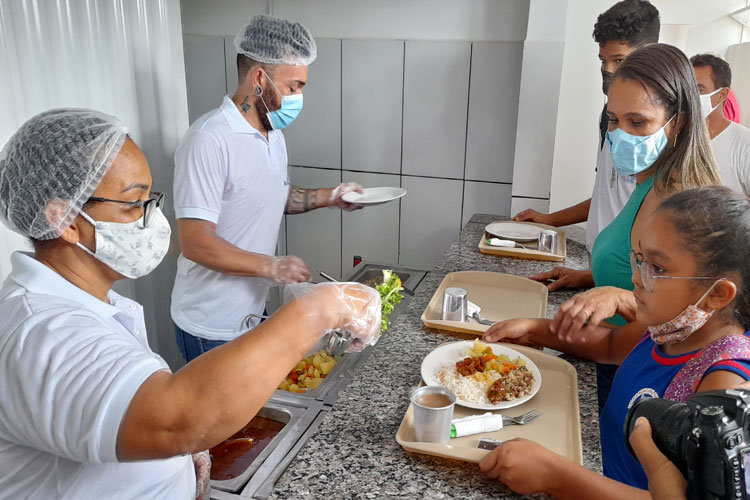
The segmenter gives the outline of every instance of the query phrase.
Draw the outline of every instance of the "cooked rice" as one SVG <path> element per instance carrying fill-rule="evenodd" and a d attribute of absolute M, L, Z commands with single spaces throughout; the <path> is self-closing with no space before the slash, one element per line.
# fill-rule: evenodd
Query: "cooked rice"
<path fill-rule="evenodd" d="M 488 389 L 497 380 L 504 377 L 506 387 L 509 391 L 504 400 L 509 401 L 531 393 L 534 380 L 531 376 L 531 383 L 527 384 L 523 379 L 523 373 L 527 371 L 527 367 L 520 367 L 504 376 L 493 370 L 485 372 L 477 372 L 469 376 L 461 376 L 456 369 L 456 362 L 445 365 L 435 376 L 440 385 L 449 389 L 455 393 L 458 398 L 467 402 L 482 404 L 492 404 L 487 396 Z M 516 394 L 511 394 L 511 388 Z"/>

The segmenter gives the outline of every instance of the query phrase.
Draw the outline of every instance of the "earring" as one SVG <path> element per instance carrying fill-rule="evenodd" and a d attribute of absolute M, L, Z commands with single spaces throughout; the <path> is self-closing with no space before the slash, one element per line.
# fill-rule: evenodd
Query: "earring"
<path fill-rule="evenodd" d="M 254 88 L 254 95 L 257 96 L 261 96 L 262 94 L 262 89 L 259 85 Z"/>

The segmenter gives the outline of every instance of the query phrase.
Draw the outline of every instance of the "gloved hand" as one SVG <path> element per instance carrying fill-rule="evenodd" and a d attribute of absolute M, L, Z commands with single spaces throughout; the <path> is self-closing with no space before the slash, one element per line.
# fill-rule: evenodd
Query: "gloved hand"
<path fill-rule="evenodd" d="M 345 283 L 322 283 L 311 287 L 294 299 L 306 307 L 309 315 L 326 314 L 332 316 L 328 328 L 320 332 L 321 337 L 335 330 L 342 332 L 348 332 L 353 340 L 346 352 L 357 352 L 363 350 L 366 346 L 374 344 L 378 340 L 381 329 L 381 301 L 379 291 L 359 283 L 343 282 Z"/>
<path fill-rule="evenodd" d="M 209 500 L 211 491 L 210 480 L 211 461 L 209 452 L 207 450 L 192 455 L 193 462 L 196 476 L 196 500 Z"/>
<path fill-rule="evenodd" d="M 346 202 L 342 198 L 344 194 L 351 192 L 364 193 L 362 188 L 359 184 L 351 182 L 353 183 L 343 183 L 339 185 L 334 189 L 328 202 L 329 207 L 337 207 L 345 211 L 351 211 L 363 208 L 363 206 Z"/>
<path fill-rule="evenodd" d="M 305 262 L 298 257 L 294 256 L 273 257 L 269 256 L 261 269 L 260 274 L 280 284 L 288 284 L 308 281 L 310 278 L 310 272 Z"/>

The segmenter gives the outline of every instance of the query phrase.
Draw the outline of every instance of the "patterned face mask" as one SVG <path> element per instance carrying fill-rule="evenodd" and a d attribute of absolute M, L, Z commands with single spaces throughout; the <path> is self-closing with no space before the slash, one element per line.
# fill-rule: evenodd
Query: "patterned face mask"
<path fill-rule="evenodd" d="M 96 250 L 94 253 L 79 242 L 77 246 L 125 277 L 133 279 L 149 274 L 161 261 L 166 254 L 169 247 L 171 231 L 169 223 L 160 208 L 156 208 L 148 227 L 144 227 L 140 219 L 130 223 L 122 223 L 95 221 L 84 212 L 80 212 L 81 216 L 91 223 L 95 229 L 95 240 Z"/>
<path fill-rule="evenodd" d="M 649 330 L 651 338 L 658 345 L 679 343 L 684 341 L 705 324 L 712 315 L 714 311 L 704 311 L 697 307 L 712 290 L 717 283 L 724 280 L 724 277 L 714 282 L 711 286 L 699 299 L 696 303 L 688 306 L 677 316 L 668 322 L 654 326 L 649 326 Z"/>

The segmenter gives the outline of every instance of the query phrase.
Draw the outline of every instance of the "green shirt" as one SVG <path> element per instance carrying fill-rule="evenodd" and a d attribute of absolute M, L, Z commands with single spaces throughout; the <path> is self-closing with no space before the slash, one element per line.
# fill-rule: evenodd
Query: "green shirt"
<path fill-rule="evenodd" d="M 651 175 L 643 182 L 637 186 L 626 204 L 614 220 L 600 232 L 595 241 L 592 251 L 592 267 L 593 279 L 596 286 L 612 286 L 627 290 L 633 290 L 632 275 L 629 256 L 631 245 L 631 232 L 634 221 L 646 196 L 652 189 L 655 176 Z M 627 323 L 619 314 L 607 320 L 619 327 Z"/>

